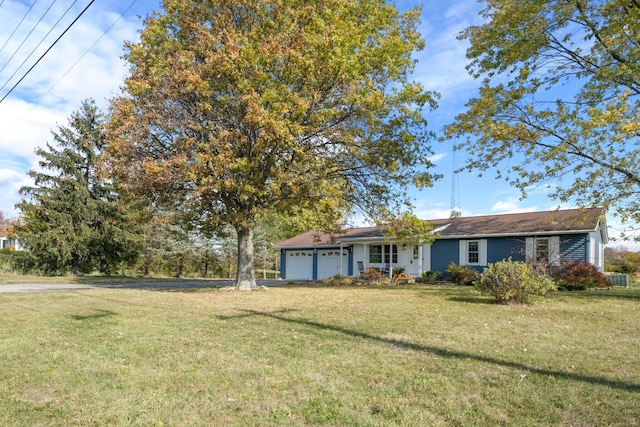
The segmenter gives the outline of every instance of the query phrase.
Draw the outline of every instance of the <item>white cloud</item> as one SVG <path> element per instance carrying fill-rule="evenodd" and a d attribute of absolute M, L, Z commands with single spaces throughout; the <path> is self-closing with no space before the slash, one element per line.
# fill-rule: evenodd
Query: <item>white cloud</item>
<path fill-rule="evenodd" d="M 57 131 L 58 126 L 67 126 L 70 115 L 81 107 L 81 101 L 92 97 L 103 111 L 108 105 L 107 99 L 117 93 L 127 71 L 126 65 L 122 59 L 124 40 L 136 40 L 142 21 L 132 13 L 149 13 L 158 2 L 146 0 L 143 10 L 132 10 L 129 16 L 121 18 L 119 14 L 126 9 L 130 2 L 115 1 L 102 4 L 98 2 L 87 11 L 6 98 L 0 104 L 0 115 L 3 125 L 0 131 L 0 190 L 3 195 L 0 199 L 0 210 L 6 213 L 14 211 L 13 205 L 20 200 L 18 189 L 23 185 L 32 185 L 25 172 L 38 168 L 38 159 L 34 152 L 36 147 L 45 147 L 47 143 L 53 143 L 52 130 Z M 68 1 L 55 3 L 48 14 L 44 14 L 46 8 L 52 4 L 36 3 L 12 38 L 8 38 L 30 6 L 20 1 L 5 0 L 2 7 L 4 20 L 9 24 L 0 26 L 0 40 L 8 42 L 0 52 L 0 83 L 0 98 L 4 97 L 8 92 L 87 4 L 76 4 L 45 40 L 46 34 L 72 3 Z M 36 26 L 37 21 L 44 16 L 43 20 Z M 32 28 L 34 33 L 27 37 Z M 24 66 L 19 66 L 27 58 Z"/>
<path fill-rule="evenodd" d="M 491 208 L 491 212 L 504 213 L 517 213 L 530 212 L 534 212 L 539 209 L 534 206 L 530 206 L 524 207 L 519 199 L 511 197 L 507 199 L 499 201 L 493 204 Z"/>
<path fill-rule="evenodd" d="M 435 164 L 436 163 L 448 156 L 448 153 L 437 153 L 439 154 L 435 154 L 427 159 L 429 160 L 429 161 Z"/>
<path fill-rule="evenodd" d="M 466 50 L 469 43 L 457 39 L 458 34 L 468 26 L 478 22 L 477 12 L 479 8 L 478 3 L 472 0 L 466 0 L 446 3 L 446 9 L 440 13 L 437 9 L 444 6 L 440 4 L 427 4 L 423 10 L 424 22 L 421 30 L 426 42 L 425 50 L 419 55 L 419 69 L 416 73 L 417 79 L 423 83 L 427 89 L 435 90 L 442 94 L 443 103 L 466 101 L 469 96 L 468 89 L 477 87 L 477 82 L 471 77 L 466 69 Z M 436 19 L 430 18 L 435 15 Z"/>
<path fill-rule="evenodd" d="M 33 185 L 31 178 L 12 169 L 0 169 L 0 194 L 3 194 L 0 198 L 0 210 L 4 213 L 6 217 L 14 217 L 18 215 L 14 205 L 22 199 L 19 193 L 20 187 Z"/>

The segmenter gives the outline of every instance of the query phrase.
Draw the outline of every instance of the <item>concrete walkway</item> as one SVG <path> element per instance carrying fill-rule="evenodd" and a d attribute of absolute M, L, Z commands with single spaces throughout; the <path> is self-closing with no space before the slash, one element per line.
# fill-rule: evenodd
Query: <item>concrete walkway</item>
<path fill-rule="evenodd" d="M 173 282 L 169 281 L 147 282 L 102 283 L 90 284 L 76 284 L 72 283 L 60 284 L 0 284 L 0 293 L 5 292 L 28 292 L 51 291 L 78 290 L 103 289 L 154 289 L 159 290 L 163 289 L 206 288 L 222 288 L 234 285 L 234 280 L 220 280 L 218 281 L 179 281 Z M 277 286 L 282 286 L 289 282 L 285 280 L 256 280 L 258 286 L 264 286 L 268 287 Z"/>

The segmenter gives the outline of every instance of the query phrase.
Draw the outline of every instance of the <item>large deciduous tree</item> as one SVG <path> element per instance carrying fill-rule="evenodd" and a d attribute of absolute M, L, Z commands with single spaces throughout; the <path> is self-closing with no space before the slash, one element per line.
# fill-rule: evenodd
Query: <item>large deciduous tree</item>
<path fill-rule="evenodd" d="M 154 197 L 153 204 L 169 200 L 201 219 L 203 229 L 229 224 L 236 229 L 238 238 L 238 266 L 236 284 L 239 289 L 255 288 L 252 239 L 257 216 L 271 208 L 285 213 L 296 207 L 340 201 L 339 206 L 358 207 L 367 212 L 375 212 L 376 206 L 405 201 L 405 184 L 429 185 L 434 177 L 429 171 L 429 133 L 421 110 L 435 106 L 434 95 L 409 79 L 414 65 L 413 53 L 424 46 L 417 29 L 420 10 L 402 12 L 380 0 L 276 1 L 252 0 L 225 0 L 209 1 L 163 0 L 163 11 L 147 19 L 138 43 L 128 44 L 126 58 L 131 65 L 123 95 L 113 100 L 110 151 L 127 184 Z"/>
<path fill-rule="evenodd" d="M 562 201 L 574 201 L 581 205 L 597 205 L 617 208 L 613 211 L 625 220 L 640 221 L 640 174 L 637 166 L 640 159 L 640 3 L 636 0 L 576 0 L 572 1 L 488 0 L 483 13 L 485 24 L 467 28 L 459 37 L 471 41 L 466 54 L 470 60 L 469 71 L 477 78 L 483 77 L 479 96 L 469 101 L 467 110 L 446 130 L 451 138 L 468 137 L 457 146 L 466 149 L 470 155 L 466 167 L 473 171 L 482 171 L 498 166 L 498 176 L 509 180 L 525 194 L 533 186 L 543 184 L 554 188 L 552 196 Z"/>
<path fill-rule="evenodd" d="M 57 132 L 52 132 L 54 144 L 47 143 L 46 149 L 38 148 L 35 153 L 42 158 L 39 163 L 40 169 L 28 172 L 34 181 L 35 186 L 22 188 L 21 193 L 29 197 L 16 205 L 21 211 L 21 221 L 14 227 L 22 246 L 30 251 L 36 267 L 49 274 L 63 274 L 70 271 L 75 274 L 89 272 L 96 268 L 105 273 L 112 273 L 120 262 L 132 260 L 136 256 L 138 245 L 135 229 L 127 220 L 126 211 L 120 202 L 111 181 L 100 177 L 96 168 L 104 147 L 104 119 L 92 99 L 82 102 L 82 108 L 71 115 L 68 127 L 59 126 Z"/>

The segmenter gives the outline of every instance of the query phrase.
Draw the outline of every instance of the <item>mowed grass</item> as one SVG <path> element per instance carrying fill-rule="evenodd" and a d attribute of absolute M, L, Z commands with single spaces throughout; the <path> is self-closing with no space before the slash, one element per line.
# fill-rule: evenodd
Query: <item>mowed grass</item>
<path fill-rule="evenodd" d="M 640 315 L 640 290 L 635 288 L 583 293 L 557 293 L 530 306 L 499 306 L 467 287 L 410 285 L 383 288 L 291 286 L 246 293 L 205 290 L 93 290 L 0 294 L 0 426 L 67 425 L 266 426 L 273 425 L 380 426 L 571 425 L 575 426 L 638 425 L 640 416 Z"/>

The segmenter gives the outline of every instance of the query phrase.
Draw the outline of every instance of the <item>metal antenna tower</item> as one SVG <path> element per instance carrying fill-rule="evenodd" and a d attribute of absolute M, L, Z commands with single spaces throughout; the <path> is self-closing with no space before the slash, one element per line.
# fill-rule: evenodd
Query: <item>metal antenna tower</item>
<path fill-rule="evenodd" d="M 453 152 L 452 179 L 451 192 L 450 218 L 455 218 L 461 216 L 460 204 L 460 198 L 458 180 L 458 171 L 456 171 L 456 167 L 455 150 Z"/>

